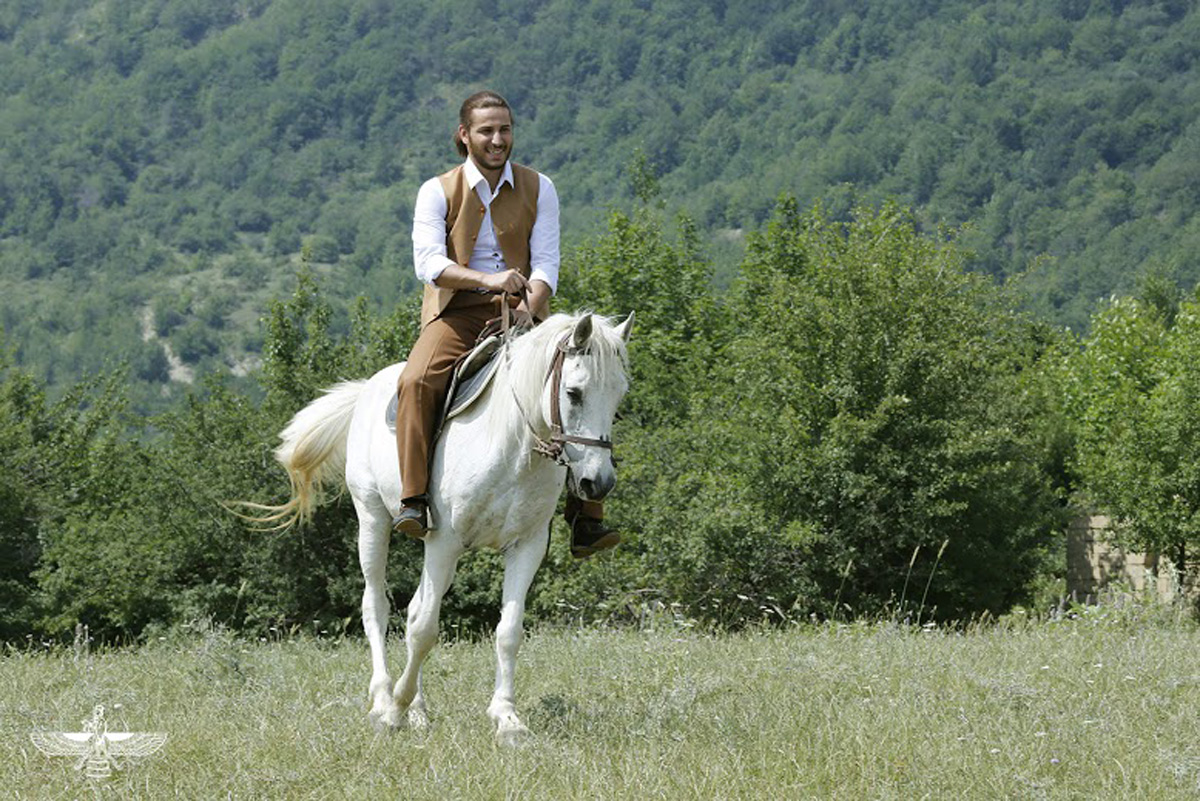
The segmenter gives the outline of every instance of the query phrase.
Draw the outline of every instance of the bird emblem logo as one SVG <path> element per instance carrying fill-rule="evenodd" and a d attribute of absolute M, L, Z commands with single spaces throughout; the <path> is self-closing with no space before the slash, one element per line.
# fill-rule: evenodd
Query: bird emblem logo
<path fill-rule="evenodd" d="M 82 770 L 89 779 L 100 780 L 110 778 L 114 769 L 124 768 L 126 760 L 147 757 L 161 750 L 167 739 L 167 733 L 153 733 L 109 732 L 104 718 L 105 710 L 103 705 L 97 705 L 89 719 L 83 722 L 84 732 L 31 732 L 32 743 L 44 754 L 51 757 L 75 757 L 79 759 L 75 769 Z"/>

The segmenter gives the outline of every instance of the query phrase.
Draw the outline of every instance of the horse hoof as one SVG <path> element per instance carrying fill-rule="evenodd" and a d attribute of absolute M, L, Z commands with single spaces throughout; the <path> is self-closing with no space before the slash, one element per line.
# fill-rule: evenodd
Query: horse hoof
<path fill-rule="evenodd" d="M 516 725 L 503 727 L 497 730 L 496 735 L 496 741 L 499 746 L 503 748 L 520 748 L 530 743 L 533 736 L 529 729 L 520 723 Z"/>
<path fill-rule="evenodd" d="M 405 727 L 405 720 L 400 716 L 398 709 L 389 709 L 387 710 L 372 710 L 368 716 L 370 723 L 375 730 L 382 733 L 391 733 Z"/>
<path fill-rule="evenodd" d="M 416 730 L 427 730 L 430 726 L 430 722 L 426 712 L 424 709 L 411 708 L 408 712 L 408 723 L 410 727 Z"/>

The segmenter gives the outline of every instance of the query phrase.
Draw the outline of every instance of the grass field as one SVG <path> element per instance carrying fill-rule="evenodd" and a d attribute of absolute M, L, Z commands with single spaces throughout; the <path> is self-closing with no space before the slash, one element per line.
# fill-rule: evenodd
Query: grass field
<path fill-rule="evenodd" d="M 9 651 L 0 663 L 0 796 L 11 798 L 586 799 L 1030 799 L 1197 798 L 1200 792 L 1200 630 L 1172 608 L 1128 604 L 1097 607 L 1055 621 L 1025 622 L 1020 617 L 959 632 L 870 624 L 802 626 L 729 635 L 707 635 L 664 618 L 645 630 L 535 630 L 522 648 L 517 685 L 523 718 L 536 735 L 527 747 L 508 751 L 496 747 L 484 709 L 491 691 L 493 660 L 490 642 L 447 642 L 434 652 L 425 679 L 433 726 L 428 732 L 375 733 L 365 721 L 368 656 L 362 640 L 303 638 L 247 643 L 219 630 L 175 636 L 134 649 L 81 653 L 68 648 Z M 31 746 L 29 731 L 77 729 L 96 703 L 108 705 L 110 730 L 166 731 L 170 738 L 162 752 L 94 784 L 64 758 L 48 759 Z"/>

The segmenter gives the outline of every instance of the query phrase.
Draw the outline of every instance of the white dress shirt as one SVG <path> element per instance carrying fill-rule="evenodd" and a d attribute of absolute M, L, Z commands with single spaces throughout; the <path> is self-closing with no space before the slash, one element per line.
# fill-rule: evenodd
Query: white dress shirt
<path fill-rule="evenodd" d="M 418 278 L 432 285 L 446 267 L 456 263 L 447 257 L 447 201 L 439 179 L 435 177 L 426 181 L 420 188 L 415 205 L 412 235 L 415 272 Z M 530 280 L 540 280 L 549 285 L 552 295 L 556 289 L 559 270 L 559 205 L 555 187 L 548 177 L 539 173 L 539 189 L 536 218 L 530 236 Z M 469 157 L 465 163 L 465 175 L 486 210 L 467 268 L 493 274 L 508 269 L 493 228 L 490 206 L 495 196 L 487 181 Z M 513 185 L 511 163 L 506 163 L 497 186 L 497 193 L 504 182 Z"/>

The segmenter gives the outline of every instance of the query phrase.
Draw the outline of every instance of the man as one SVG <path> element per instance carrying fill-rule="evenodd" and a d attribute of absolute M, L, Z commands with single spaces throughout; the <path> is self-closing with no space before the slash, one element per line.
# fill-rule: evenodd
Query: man
<path fill-rule="evenodd" d="M 402 484 L 402 505 L 394 522 L 394 531 L 422 540 L 428 531 L 427 492 L 433 431 L 456 360 L 472 348 L 483 328 L 500 314 L 501 293 L 523 297 L 516 314 L 535 322 L 545 318 L 557 283 L 559 264 L 558 198 L 553 184 L 546 176 L 509 161 L 513 143 L 512 111 L 501 95 L 486 91 L 470 96 L 461 106 L 454 143 L 464 163 L 424 183 L 417 196 L 412 233 L 416 274 L 425 284 L 420 333 L 399 380 L 396 432 Z M 566 515 L 572 531 L 572 553 L 579 559 L 618 544 L 620 536 L 602 524 L 603 504 L 568 497 Z"/>

